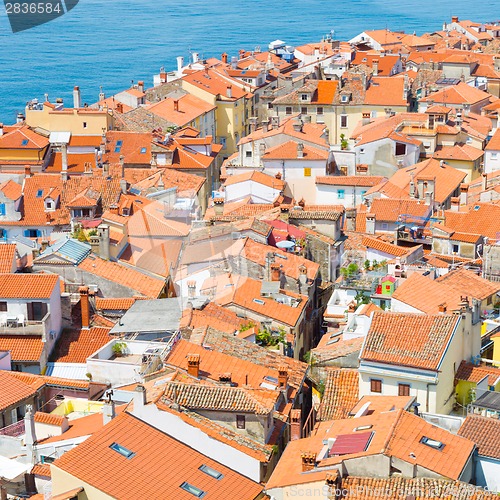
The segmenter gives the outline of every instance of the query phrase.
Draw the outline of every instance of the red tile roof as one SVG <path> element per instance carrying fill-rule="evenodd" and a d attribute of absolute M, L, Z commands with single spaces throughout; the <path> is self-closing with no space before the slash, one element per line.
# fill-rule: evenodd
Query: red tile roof
<path fill-rule="evenodd" d="M 376 221 L 393 222 L 401 221 L 401 215 L 406 214 L 411 216 L 424 217 L 428 216 L 431 210 L 431 207 L 416 200 L 404 199 L 374 198 L 367 214 L 375 214 L 376 217 Z"/>
<path fill-rule="evenodd" d="M 386 178 L 382 176 L 317 176 L 315 180 L 315 184 L 328 185 L 349 186 L 370 187 L 377 185 Z"/>
<path fill-rule="evenodd" d="M 0 273 L 11 273 L 17 256 L 16 244 L 0 244 Z"/>
<path fill-rule="evenodd" d="M 22 193 L 22 186 L 12 180 L 8 180 L 0 184 L 0 191 L 8 198 L 12 200 L 17 200 L 21 197 Z"/>
<path fill-rule="evenodd" d="M 304 144 L 302 152 L 304 156 L 300 157 L 298 155 L 298 142 L 291 140 L 273 147 L 266 150 L 265 154 L 261 157 L 263 161 L 270 160 L 283 159 L 303 161 L 318 160 L 328 160 L 329 152 L 315 147 Z"/>
<path fill-rule="evenodd" d="M 73 330 L 70 332 L 64 332 L 59 339 L 53 354 L 50 359 L 55 362 L 78 363 L 85 363 L 88 357 L 112 339 L 109 335 L 110 328 L 100 327 L 93 327 L 89 329 Z"/>
<path fill-rule="evenodd" d="M 32 387 L 17 379 L 9 375 L 9 372 L 1 370 L 0 373 L 0 411 L 5 411 L 12 406 L 18 406 L 23 401 L 34 396 L 36 392 Z"/>
<path fill-rule="evenodd" d="M 477 383 L 487 377 L 489 386 L 495 386 L 500 380 L 500 368 L 486 365 L 475 365 L 466 361 L 462 361 L 455 375 L 455 379 L 460 380 Z"/>
<path fill-rule="evenodd" d="M 139 293 L 147 297 L 154 298 L 158 298 L 163 290 L 165 285 L 165 279 L 153 277 L 141 272 L 137 269 L 114 262 L 108 261 L 91 255 L 84 260 L 79 264 L 79 268 L 108 280 L 114 281 Z"/>
<path fill-rule="evenodd" d="M 358 400 L 359 394 L 359 375 L 357 370 L 332 368 L 327 370 L 327 374 L 324 393 L 322 398 L 318 415 L 318 420 L 333 420 L 347 418 L 351 409 L 354 407 Z"/>
<path fill-rule="evenodd" d="M 96 297 L 95 301 L 97 310 L 127 310 L 135 303 L 136 299 L 132 297 L 120 298 L 110 298 Z"/>
<path fill-rule="evenodd" d="M 30 362 L 39 362 L 45 347 L 45 344 L 42 340 L 41 336 L 31 335 L 0 335 L 0 351 L 10 351 L 12 360 L 14 362 L 19 362 L 23 361 Z"/>
<path fill-rule="evenodd" d="M 449 314 L 433 315 L 406 313 L 375 312 L 359 359 L 398 365 L 409 366 L 431 370 L 438 370 L 442 361 L 442 357 L 447 347 L 452 335 L 460 320 L 459 316 Z"/>
<path fill-rule="evenodd" d="M 500 448 L 497 446 L 500 441 L 500 420 L 490 417 L 486 417 L 479 415 L 468 415 L 459 430 L 458 435 L 473 441 L 477 446 L 479 455 L 496 459 L 500 459 Z"/>
<path fill-rule="evenodd" d="M 56 460 L 52 466 L 62 470 L 108 495 L 118 499 L 141 498 L 174 498 L 180 500 L 192 500 L 193 495 L 180 488 L 184 481 L 221 500 L 233 500 L 236 490 L 239 498 L 252 499 L 258 498 L 262 492 L 262 486 L 252 481 L 165 434 L 131 415 L 123 413 L 91 437 Z M 203 464 L 223 474 L 220 480 L 216 480 L 199 469 Z M 129 459 L 110 447 L 115 443 L 134 454 Z M 151 464 L 169 464 L 165 467 L 152 467 Z M 102 464 L 106 464 L 106 474 L 102 475 Z M 95 459 L 89 461 L 89 455 Z"/>
<path fill-rule="evenodd" d="M 59 276 L 54 274 L 14 274 L 0 274 L 0 298 L 8 298 L 49 299 L 59 282 Z"/>
<path fill-rule="evenodd" d="M 401 257 L 406 254 L 410 252 L 413 248 L 403 247 L 398 246 L 379 239 L 366 236 L 362 240 L 362 245 L 369 248 L 379 251 L 383 253 L 397 257 Z"/>
<path fill-rule="evenodd" d="M 462 82 L 458 84 L 446 87 L 419 100 L 422 102 L 432 101 L 436 103 L 464 105 L 466 103 L 471 104 L 475 104 L 488 99 L 496 100 L 488 93 Z"/>
<path fill-rule="evenodd" d="M 44 412 L 37 411 L 34 416 L 34 421 L 39 423 L 56 426 L 60 427 L 66 421 L 66 417 L 62 415 L 44 413 Z"/>

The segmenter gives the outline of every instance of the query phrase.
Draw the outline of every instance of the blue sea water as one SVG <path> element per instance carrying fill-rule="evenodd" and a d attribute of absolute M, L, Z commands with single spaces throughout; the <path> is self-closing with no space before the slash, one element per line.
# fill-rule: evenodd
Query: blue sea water
<path fill-rule="evenodd" d="M 48 93 L 51 100 L 61 96 L 69 106 L 74 85 L 80 85 L 83 102 L 96 102 L 101 84 L 107 96 L 129 86 L 132 81 L 144 80 L 147 86 L 152 86 L 152 76 L 162 66 L 173 70 L 178 55 L 188 57 L 190 49 L 206 57 L 219 55 L 225 51 L 234 56 L 240 48 L 252 50 L 259 45 L 264 51 L 271 40 L 282 39 L 292 46 L 318 40 L 332 29 L 338 39 L 348 39 L 366 29 L 386 28 L 420 33 L 441 29 L 442 23 L 457 14 L 460 18 L 489 21 L 500 18 L 499 0 L 486 0 L 476 3 L 466 0 L 331 0 L 255 0 L 251 1 L 213 0 L 81 0 L 72 11 L 50 23 L 16 34 L 12 34 L 2 2 L 0 9 L 0 121 L 12 124 L 18 111 L 22 111 L 27 100 Z"/>

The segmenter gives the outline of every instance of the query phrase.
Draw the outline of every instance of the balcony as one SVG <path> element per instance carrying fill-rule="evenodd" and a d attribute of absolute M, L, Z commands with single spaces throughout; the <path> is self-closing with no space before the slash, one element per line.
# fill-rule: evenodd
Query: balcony
<path fill-rule="evenodd" d="M 40 320 L 27 320 L 26 317 L 20 314 L 13 314 L 5 312 L 0 314 L 0 333 L 6 335 L 42 335 L 45 340 L 46 334 L 50 334 L 50 311 Z"/>

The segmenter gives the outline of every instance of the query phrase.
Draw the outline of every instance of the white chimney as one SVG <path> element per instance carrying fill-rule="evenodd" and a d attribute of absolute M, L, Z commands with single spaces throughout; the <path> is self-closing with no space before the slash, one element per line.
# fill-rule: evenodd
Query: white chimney
<path fill-rule="evenodd" d="M 103 416 L 103 424 L 105 425 L 111 421 L 116 416 L 115 407 L 115 403 L 112 399 L 111 401 L 104 403 L 102 410 Z"/>
<path fill-rule="evenodd" d="M 105 93 L 103 91 L 103 87 L 101 86 L 100 85 L 99 101 L 101 101 L 105 100 Z"/>
<path fill-rule="evenodd" d="M 177 71 L 178 75 L 182 74 L 182 69 L 184 65 L 184 57 L 180 56 L 178 56 L 177 59 Z"/>
<path fill-rule="evenodd" d="M 139 81 L 138 84 L 138 89 L 140 92 L 144 92 L 144 81 Z"/>
<path fill-rule="evenodd" d="M 4 132 L 4 127 L 3 123 L 0 123 L 0 136 L 3 136 Z"/>
<path fill-rule="evenodd" d="M 26 411 L 24 419 L 25 429 L 25 435 L 24 442 L 31 455 L 30 459 L 30 463 L 34 465 L 36 458 L 34 447 L 37 440 L 35 431 L 34 414 L 32 405 L 26 405 Z"/>
<path fill-rule="evenodd" d="M 193 64 L 198 62 L 199 60 L 199 53 L 195 52 L 192 53 L 192 58 Z"/>
<path fill-rule="evenodd" d="M 134 408 L 134 412 L 135 412 L 139 409 L 143 408 L 146 404 L 147 403 L 146 394 L 146 390 L 144 386 L 139 384 L 135 389 L 134 396 L 133 395 Z"/>
<path fill-rule="evenodd" d="M 232 87 L 233 86 L 229 85 L 228 84 L 226 92 L 226 96 L 229 98 L 232 98 Z"/>
<path fill-rule="evenodd" d="M 81 107 L 81 97 L 80 90 L 78 86 L 75 86 L 73 92 L 73 106 L 76 110 L 77 109 Z"/>
<path fill-rule="evenodd" d="M 68 161 L 67 150 L 67 144 L 63 143 L 61 146 L 62 161 L 61 172 L 62 180 L 65 181 L 67 180 Z"/>
<path fill-rule="evenodd" d="M 297 158 L 302 158 L 304 157 L 304 153 L 303 151 L 304 147 L 303 143 L 298 143 L 297 146 Z"/>

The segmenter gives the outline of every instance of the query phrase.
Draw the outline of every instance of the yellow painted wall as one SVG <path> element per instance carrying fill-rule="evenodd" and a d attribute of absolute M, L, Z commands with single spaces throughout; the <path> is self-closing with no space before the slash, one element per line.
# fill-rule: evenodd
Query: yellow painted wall
<path fill-rule="evenodd" d="M 493 348 L 493 360 L 495 361 L 495 365 L 497 361 L 498 362 L 498 366 L 500 366 L 500 337 L 494 337 L 492 338 L 494 347 Z"/>
<path fill-rule="evenodd" d="M 39 127 L 51 132 L 56 131 L 69 131 L 75 135 L 102 135 L 103 129 L 106 131 L 113 128 L 113 118 L 107 111 L 87 110 L 84 108 L 76 109 L 70 108 L 57 111 L 48 106 L 44 106 L 42 110 L 37 110 L 26 108 L 26 123 L 32 127 Z"/>
<path fill-rule="evenodd" d="M 80 487 L 84 487 L 84 491 L 78 494 L 78 500 L 111 500 L 113 498 L 85 482 L 81 480 L 52 464 L 51 467 L 52 495 L 55 496 Z M 90 456 L 89 459 L 93 459 Z"/>
<path fill-rule="evenodd" d="M 61 404 L 51 413 L 57 415 L 67 415 L 73 412 L 79 412 L 91 414 L 96 413 L 102 412 L 103 402 L 88 401 L 83 399 L 67 399 Z"/>
<path fill-rule="evenodd" d="M 446 163 L 455 168 L 468 175 L 463 181 L 465 183 L 471 182 L 473 180 L 477 179 L 480 175 L 479 170 L 474 168 L 474 161 L 467 161 L 447 159 Z"/>
<path fill-rule="evenodd" d="M 45 155 L 47 147 L 42 150 L 28 149 L 0 149 L 0 160 L 8 160 L 31 161 L 38 161 L 43 159 Z"/>

